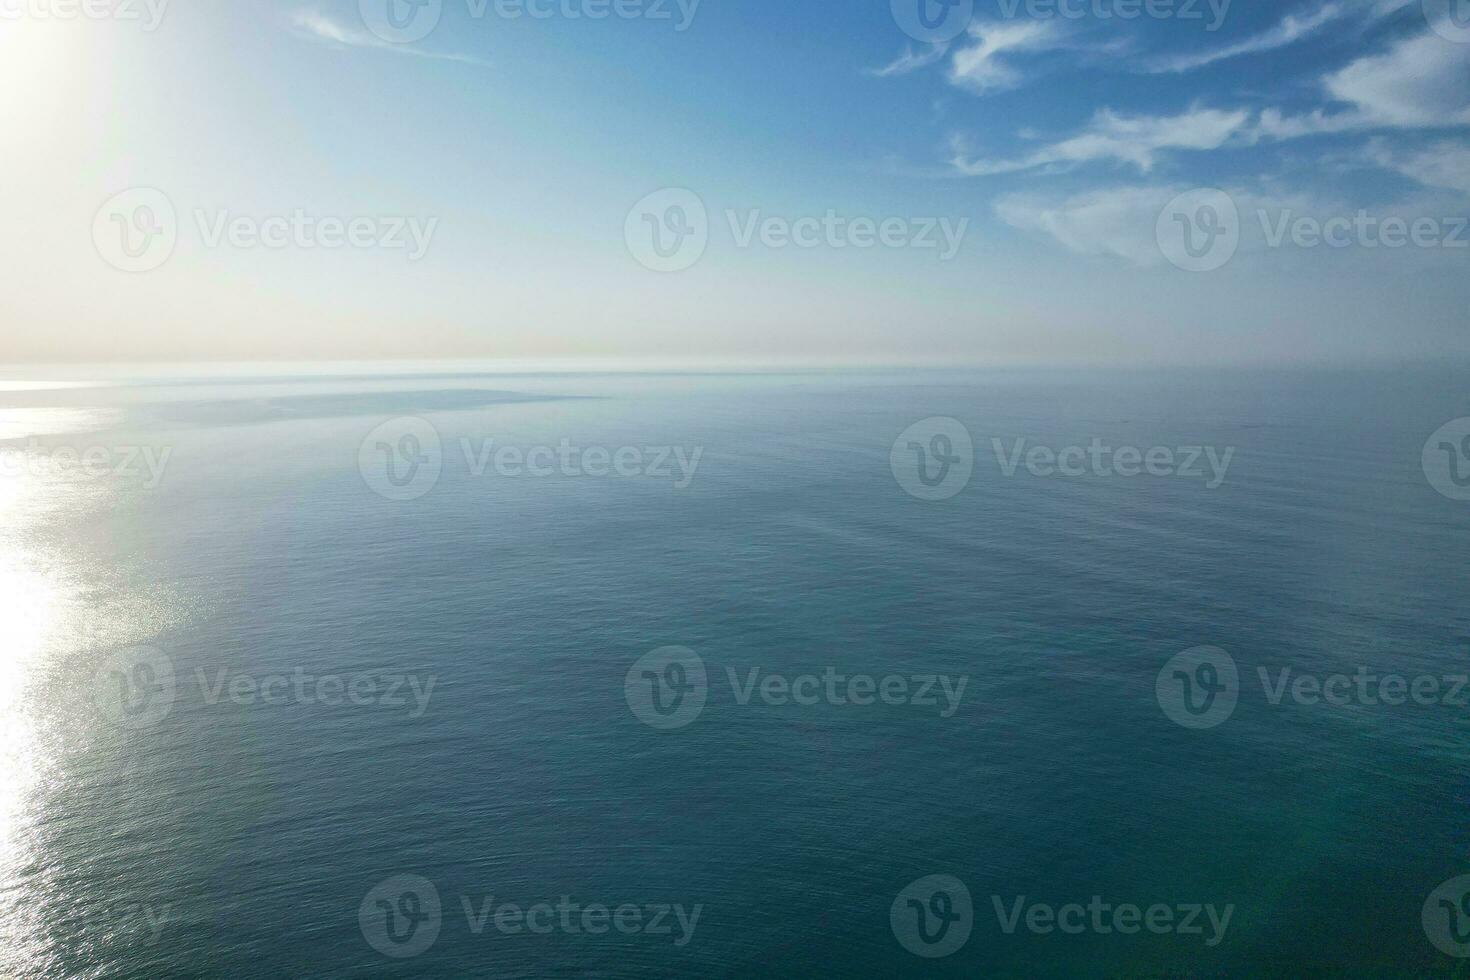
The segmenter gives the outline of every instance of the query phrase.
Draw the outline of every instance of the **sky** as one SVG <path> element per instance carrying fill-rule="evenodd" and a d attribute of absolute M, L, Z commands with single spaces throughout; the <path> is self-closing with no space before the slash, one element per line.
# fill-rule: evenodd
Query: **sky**
<path fill-rule="evenodd" d="M 1470 0 L 803 0 L 265 0 L 227 4 L 134 0 L 0 0 L 0 362 L 458 358 L 643 358 L 785 363 L 1373 363 L 1464 358 L 1470 346 Z"/>

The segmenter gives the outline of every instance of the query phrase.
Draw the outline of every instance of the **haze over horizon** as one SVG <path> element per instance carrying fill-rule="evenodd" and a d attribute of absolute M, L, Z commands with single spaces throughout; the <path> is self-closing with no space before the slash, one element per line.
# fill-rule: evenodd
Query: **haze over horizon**
<path fill-rule="evenodd" d="M 385 21 L 386 0 L 276 0 L 247 7 L 135 2 L 129 16 L 61 19 L 55 0 L 7 0 L 0 21 L 0 122 L 11 144 L 0 161 L 3 362 L 620 358 L 774 363 L 1352 364 L 1465 358 L 1470 294 L 1470 34 L 1439 0 L 1313 0 L 1276 6 L 1227 3 L 1150 5 L 1160 16 L 1100 17 L 1087 4 L 958 3 L 938 29 L 902 23 L 887 3 L 816 2 L 791 9 L 716 1 L 630 0 L 598 20 L 574 3 L 431 1 Z M 1197 241 L 1169 243 L 1183 218 Z M 650 252 L 639 235 L 668 236 Z"/>

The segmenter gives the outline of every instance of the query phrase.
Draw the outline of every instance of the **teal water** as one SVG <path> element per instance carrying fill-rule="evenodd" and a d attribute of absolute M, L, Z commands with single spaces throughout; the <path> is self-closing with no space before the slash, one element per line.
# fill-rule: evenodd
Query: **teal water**
<path fill-rule="evenodd" d="M 1463 704 L 1270 703 L 1256 671 L 1452 677 L 1470 672 L 1470 504 L 1435 492 L 1420 461 L 1429 434 L 1470 411 L 1464 370 L 1370 372 L 860 372 L 809 374 L 473 374 L 194 378 L 182 371 L 60 388 L 0 384 L 0 449 L 29 462 L 0 474 L 0 608 L 7 624 L 0 717 L 6 778 L 0 786 L 0 975 L 24 977 L 1466 976 L 1464 962 L 1435 949 L 1420 920 L 1429 893 L 1470 868 L 1470 709 Z M 1234 448 L 1227 478 L 1006 475 L 993 454 L 1002 443 Z M 993 906 L 994 902 L 1233 906 L 1225 935 L 1005 932 Z M 460 446 L 621 448 L 703 450 L 686 487 L 670 476 L 477 475 Z M 959 705 L 740 702 L 726 668 L 739 678 L 820 674 L 966 678 Z M 921 501 L 898 485 L 889 457 L 899 433 L 931 416 L 958 419 L 975 441 L 970 483 L 948 500 Z M 1193 729 L 1171 722 L 1155 694 L 1160 671 L 1179 652 L 1205 644 L 1229 652 L 1241 674 L 1238 706 L 1218 728 Z M 662 731 L 639 720 L 624 683 L 638 658 L 670 645 L 690 649 L 708 669 L 705 706 L 687 726 Z M 967 943 L 943 959 L 915 956 L 895 933 L 889 911 L 906 886 L 929 875 L 952 875 L 973 897 Z M 433 488 L 409 501 L 374 492 L 362 459 L 415 446 L 368 435 L 400 416 L 427 421 L 443 447 Z M 426 949 L 387 939 L 387 909 L 405 916 L 403 875 L 430 882 L 442 908 Z M 58 448 L 168 452 L 156 487 L 145 464 L 97 476 L 67 465 Z M 510 912 L 564 899 L 610 913 L 532 933 Z M 298 673 L 342 680 L 336 696 L 227 694 Z M 609 927 L 620 905 L 647 925 L 667 905 L 668 935 Z M 140 645 L 175 677 L 136 673 Z"/>

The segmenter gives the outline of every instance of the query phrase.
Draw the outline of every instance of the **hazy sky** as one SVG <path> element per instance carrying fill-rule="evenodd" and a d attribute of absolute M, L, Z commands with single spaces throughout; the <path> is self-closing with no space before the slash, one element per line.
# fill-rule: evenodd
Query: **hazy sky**
<path fill-rule="evenodd" d="M 1470 347 L 1470 4 L 1463 0 L 1234 0 L 803 0 L 347 0 L 166 3 L 162 0 L 0 0 L 0 361 L 120 359 L 633 356 L 760 359 L 1177 362 L 1376 360 L 1465 356 Z"/>

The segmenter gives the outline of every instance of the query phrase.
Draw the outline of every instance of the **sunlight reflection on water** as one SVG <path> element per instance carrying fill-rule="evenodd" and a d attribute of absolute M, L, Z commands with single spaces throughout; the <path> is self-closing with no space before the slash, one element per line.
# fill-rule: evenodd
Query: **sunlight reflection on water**
<path fill-rule="evenodd" d="M 0 441 L 25 439 L 35 436 L 53 436 L 101 431 L 117 424 L 122 414 L 114 409 L 39 407 L 0 407 Z"/>

